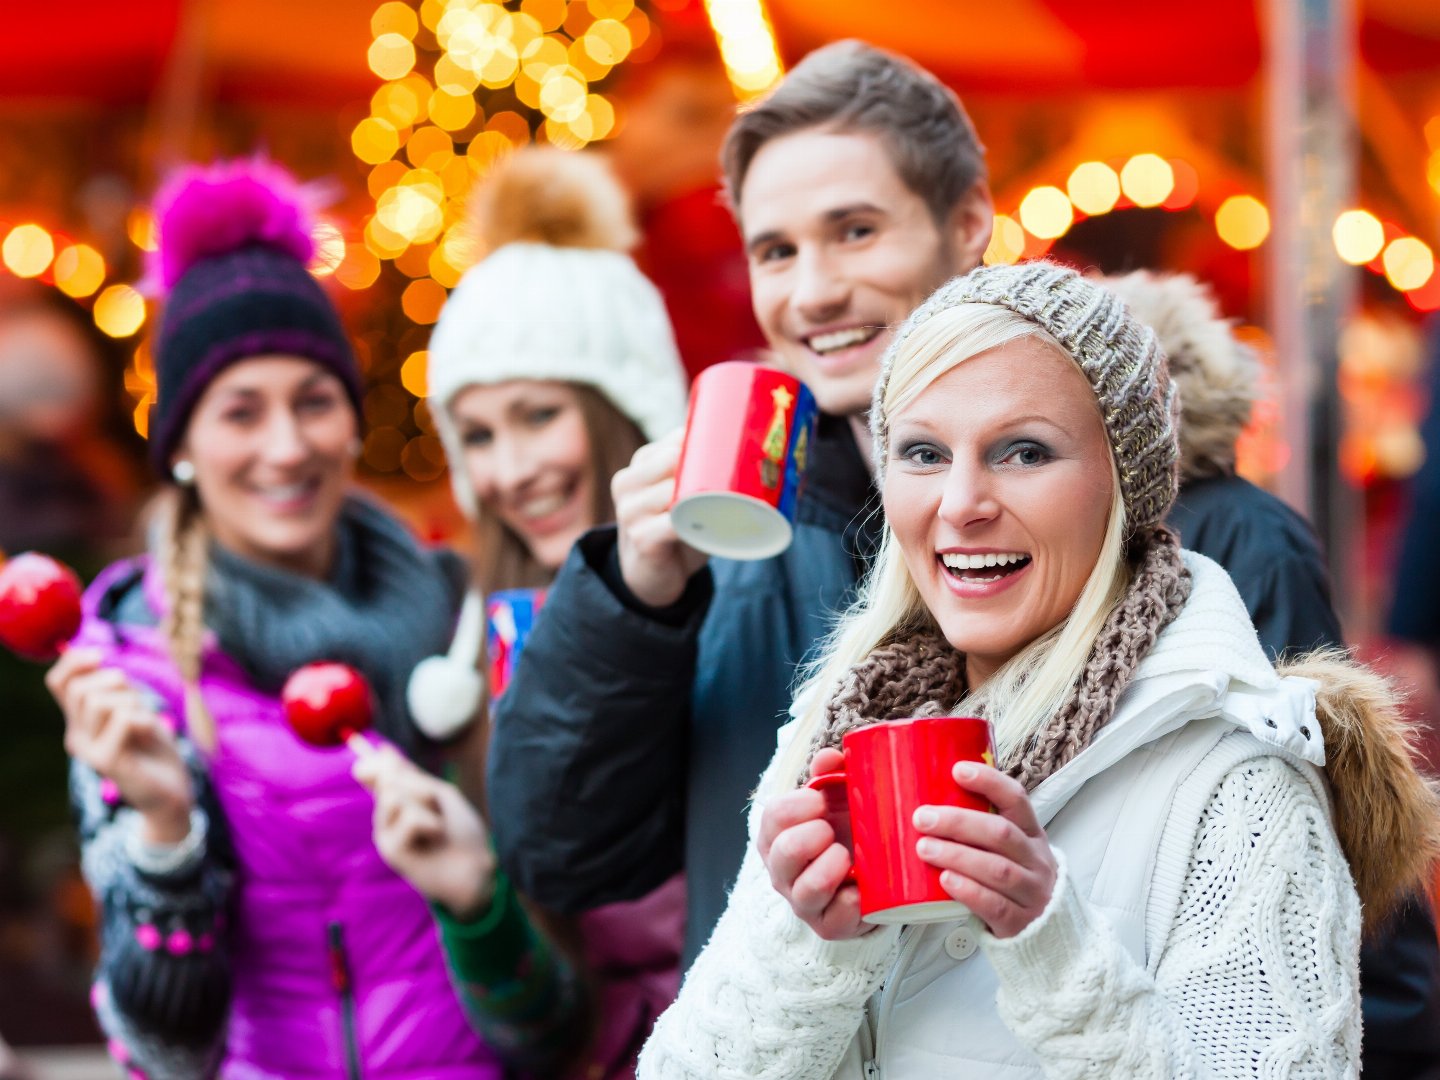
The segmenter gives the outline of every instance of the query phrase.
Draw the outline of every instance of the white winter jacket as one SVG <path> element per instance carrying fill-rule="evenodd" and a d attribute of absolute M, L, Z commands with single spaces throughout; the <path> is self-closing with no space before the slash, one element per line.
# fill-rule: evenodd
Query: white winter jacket
<path fill-rule="evenodd" d="M 1032 791 L 1032 802 L 1061 864 L 1061 874 L 1048 909 L 1019 936 L 1000 941 L 974 919 L 905 929 L 883 927 L 850 942 L 821 942 L 773 889 L 752 845 L 723 918 L 641 1056 L 641 1080 L 697 1077 L 928 1080 L 933 1078 L 1354 1076 L 1359 1062 L 1360 1018 L 1357 965 L 1361 910 L 1331 822 L 1313 681 L 1278 676 L 1264 655 L 1229 576 L 1209 559 L 1186 552 L 1194 588 L 1183 610 L 1159 637 L 1092 745 Z"/>

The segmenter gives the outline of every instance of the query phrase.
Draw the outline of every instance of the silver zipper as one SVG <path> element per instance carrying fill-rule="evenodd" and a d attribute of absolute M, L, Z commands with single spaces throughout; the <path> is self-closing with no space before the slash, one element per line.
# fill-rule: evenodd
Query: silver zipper
<path fill-rule="evenodd" d="M 872 1043 L 872 1057 L 864 1063 L 864 1073 L 866 1080 L 880 1080 L 881 1074 L 880 1063 L 884 1042 L 884 1033 L 904 971 L 918 949 L 921 926 L 905 926 L 901 931 L 899 955 L 881 992 L 879 1003 L 874 1015 L 874 1033 Z"/>

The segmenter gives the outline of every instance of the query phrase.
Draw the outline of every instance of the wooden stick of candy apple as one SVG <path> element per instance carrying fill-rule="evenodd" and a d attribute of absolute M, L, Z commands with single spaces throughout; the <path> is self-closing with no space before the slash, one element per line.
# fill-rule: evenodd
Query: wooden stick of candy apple
<path fill-rule="evenodd" d="M 78 577 L 69 567 L 45 555 L 27 551 L 8 560 L 0 571 L 0 643 L 24 658 L 41 662 L 53 660 L 63 652 L 80 627 L 82 586 Z"/>
<path fill-rule="evenodd" d="M 308 744 L 322 748 L 346 746 L 359 757 L 366 758 L 378 751 L 363 735 L 371 726 L 373 717 L 372 694 L 367 681 L 361 673 L 344 663 L 316 662 L 299 667 L 286 681 L 281 696 L 287 721 L 298 736 Z"/>

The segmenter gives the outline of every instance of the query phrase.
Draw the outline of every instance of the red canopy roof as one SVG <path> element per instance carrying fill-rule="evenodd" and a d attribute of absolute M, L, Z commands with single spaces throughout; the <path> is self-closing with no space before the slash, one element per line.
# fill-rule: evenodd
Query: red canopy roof
<path fill-rule="evenodd" d="M 1150 0 L 891 0 L 880 5 L 871 0 L 768 0 L 783 50 L 792 59 L 824 41 L 855 35 L 910 55 L 961 89 L 1047 92 L 1084 88 L 1237 87 L 1255 78 L 1262 62 L 1261 5 L 1253 0 L 1213 0 L 1206 4 L 1157 4 Z M 366 96 L 376 83 L 365 64 L 375 0 L 55 0 L 9 5 L 0 27 L 6 46 L 0 70 L 0 98 L 58 99 L 106 104 L 143 101 L 152 96 L 179 54 L 199 58 L 199 75 L 214 98 L 336 103 Z M 1440 70 L 1440 5 L 1428 0 L 1363 0 L 1359 38 L 1366 65 L 1383 75 Z M 183 35 L 200 48 L 178 50 Z"/>

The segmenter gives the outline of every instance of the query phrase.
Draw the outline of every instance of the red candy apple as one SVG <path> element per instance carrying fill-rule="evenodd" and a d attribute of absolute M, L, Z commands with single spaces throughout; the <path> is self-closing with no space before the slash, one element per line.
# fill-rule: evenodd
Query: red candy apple
<path fill-rule="evenodd" d="M 54 559 L 32 552 L 19 555 L 9 560 L 0 571 L 0 642 L 21 656 L 34 660 L 43 661 L 54 659 L 80 628 L 82 585 L 74 572 Z"/>
<path fill-rule="evenodd" d="M 331 662 L 317 662 L 302 666 L 289 677 L 282 690 L 282 700 L 288 722 L 301 740 L 318 747 L 337 747 L 347 743 L 359 752 L 356 742 L 369 746 L 355 737 L 370 727 L 372 718 L 372 701 L 371 690 L 364 676 L 348 665 Z"/>

